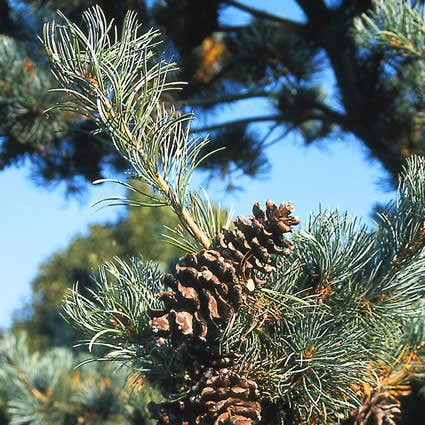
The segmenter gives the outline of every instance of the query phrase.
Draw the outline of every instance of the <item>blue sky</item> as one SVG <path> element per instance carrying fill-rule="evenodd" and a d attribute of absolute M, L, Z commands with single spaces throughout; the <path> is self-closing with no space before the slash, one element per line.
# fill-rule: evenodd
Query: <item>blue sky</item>
<path fill-rule="evenodd" d="M 206 174 L 195 175 L 194 186 L 202 184 L 208 187 L 211 198 L 235 209 L 236 214 L 249 215 L 251 204 L 257 200 L 264 202 L 268 197 L 278 202 L 292 200 L 297 213 L 305 223 L 310 211 L 316 211 L 319 205 L 348 211 L 364 218 L 365 222 L 372 223 L 369 215 L 374 204 L 388 201 L 392 194 L 384 190 L 381 183 L 388 176 L 379 163 L 368 158 L 368 154 L 361 144 L 350 137 L 329 141 L 306 147 L 293 135 L 268 149 L 272 169 L 266 177 L 253 180 L 244 178 L 237 182 L 247 190 L 225 194 L 223 182 L 218 181 L 208 184 Z M 0 267 L 1 271 L 0 328 L 9 327 L 13 312 L 29 299 L 31 281 L 44 261 L 57 250 L 66 247 L 70 240 L 79 234 L 85 234 L 91 223 L 115 220 L 124 210 L 116 208 L 109 208 L 99 211 L 89 206 L 93 201 L 118 193 L 118 187 L 107 185 L 90 187 L 82 200 L 65 199 L 60 188 L 49 190 L 35 186 L 30 180 L 28 166 L 17 169 L 12 168 L 0 173 L 0 197 L 2 206 L 0 224 Z M 243 0 L 245 4 L 261 7 L 265 10 L 280 12 L 284 16 L 302 20 L 302 15 L 291 1 L 270 0 L 265 2 Z M 267 106 L 258 102 L 253 105 L 240 103 L 219 113 L 220 120 L 235 118 L 254 111 L 266 110 Z M 225 18 L 229 21 L 242 20 L 244 16 L 230 11 Z"/>

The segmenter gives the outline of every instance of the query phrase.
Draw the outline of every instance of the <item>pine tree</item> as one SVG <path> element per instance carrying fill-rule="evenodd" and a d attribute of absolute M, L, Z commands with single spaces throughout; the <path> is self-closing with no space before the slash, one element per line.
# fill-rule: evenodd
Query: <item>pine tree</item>
<path fill-rule="evenodd" d="M 219 155 L 210 157 L 200 165 L 224 175 L 239 170 L 250 176 L 268 170 L 267 146 L 282 140 L 291 132 L 300 136 L 309 144 L 327 138 L 355 135 L 395 178 L 406 156 L 423 153 L 423 103 L 416 90 L 421 86 L 422 60 L 414 60 L 376 43 L 364 43 L 364 28 L 355 31 L 359 17 L 378 4 L 385 16 L 411 2 L 396 0 L 376 1 L 341 0 L 329 2 L 322 0 L 294 0 L 304 14 L 304 21 L 296 21 L 260 10 L 262 6 L 250 7 L 236 0 L 175 0 L 149 2 L 149 8 L 143 0 L 110 1 L 100 0 L 108 18 L 116 17 L 119 26 L 127 8 L 141 13 L 147 27 L 154 25 L 162 27 L 167 35 L 166 52 L 177 59 L 181 68 L 180 78 L 191 83 L 171 96 L 181 107 L 194 108 L 208 118 L 222 107 L 238 101 L 260 98 L 268 102 L 271 113 L 191 129 L 200 133 L 211 131 L 215 143 L 208 148 L 229 147 Z M 30 0 L 19 2 L 20 7 L 2 0 L 0 4 L 0 105 L 1 123 L 0 169 L 21 164 L 30 157 L 35 177 L 43 183 L 67 182 L 69 191 L 81 189 L 85 182 L 101 177 L 110 169 L 123 172 L 126 165 L 111 147 L 108 138 L 101 134 L 93 135 L 94 123 L 71 112 L 50 112 L 46 121 L 44 112 L 50 101 L 60 101 L 58 94 L 46 92 L 53 84 L 34 38 L 44 19 L 48 19 L 56 8 L 63 10 L 71 19 L 79 20 L 81 10 L 95 2 L 75 0 Z M 223 21 L 223 10 L 243 11 L 250 20 L 239 27 Z M 334 91 L 329 89 L 329 74 L 335 75 Z M 266 133 L 257 127 L 257 123 L 270 124 Z M 420 32 L 420 26 L 411 28 L 411 32 Z"/>
<path fill-rule="evenodd" d="M 150 425 L 154 423 L 149 417 L 147 406 L 149 402 L 161 399 L 157 391 L 148 388 L 134 376 L 132 381 L 139 384 L 137 393 L 126 383 L 127 373 L 123 370 L 115 370 L 109 365 L 90 362 L 88 357 L 74 356 L 69 349 L 57 348 L 48 350 L 42 355 L 36 352 L 31 354 L 28 349 L 28 337 L 23 333 L 14 336 L 6 335 L 0 338 L 0 420 L 2 425 L 77 425 Z M 86 362 L 81 368 L 75 369 L 75 363 Z"/>
<path fill-rule="evenodd" d="M 384 49 L 375 43 L 362 43 L 363 34 L 355 30 L 358 19 L 379 4 L 381 9 L 396 11 L 411 1 L 389 0 L 382 1 L 366 0 L 296 0 L 287 5 L 301 9 L 304 19 L 296 21 L 274 12 L 264 12 L 261 4 L 250 6 L 238 0 L 207 1 L 199 20 L 194 12 L 196 0 L 170 0 L 157 5 L 155 15 L 177 47 L 183 65 L 182 78 L 190 81 L 180 102 L 203 113 L 213 111 L 242 100 L 261 99 L 268 103 L 268 112 L 261 111 L 256 115 L 217 123 L 197 128 L 198 132 L 208 131 L 213 134 L 216 145 L 233 147 L 222 158 L 212 157 L 209 165 L 225 172 L 232 169 L 243 169 L 249 176 L 267 168 L 266 146 L 285 140 L 288 134 L 295 134 L 308 144 L 329 138 L 353 135 L 364 143 L 372 156 L 378 159 L 396 180 L 404 158 L 412 154 L 423 154 L 423 101 L 412 93 L 419 83 L 423 65 Z M 249 23 L 238 26 L 222 24 L 219 13 L 227 8 L 245 13 L 252 18 Z M 259 133 L 257 123 L 268 124 L 268 130 Z M 246 160 L 240 160 L 240 152 L 246 153 Z M 395 65 L 400 72 L 394 73 L 391 68 Z M 174 13 L 177 9 L 180 13 L 177 20 Z M 421 31 L 412 25 L 411 31 Z M 424 5 L 420 0 L 413 3 Z"/>
<path fill-rule="evenodd" d="M 115 153 L 109 142 L 100 134 L 93 134 L 94 126 L 91 121 L 80 117 L 71 111 L 46 114 L 46 109 L 52 104 L 61 100 L 57 93 L 49 92 L 53 83 L 36 36 L 40 33 L 43 21 L 54 15 L 55 5 L 45 1 L 37 2 L 27 1 L 11 4 L 6 0 L 0 0 L 0 131 L 0 170 L 10 166 L 28 164 L 25 160 L 30 159 L 31 174 L 36 183 L 47 185 L 56 185 L 62 182 L 66 182 L 66 193 L 73 193 L 81 191 L 87 182 L 102 177 L 104 169 L 125 170 L 125 163 Z M 87 2 L 72 1 L 75 16 L 80 15 L 81 8 L 87 7 Z M 114 2 L 105 1 L 109 13 L 118 17 L 120 8 L 114 7 Z M 139 2 L 129 1 L 125 10 L 134 8 Z M 72 2 L 66 2 L 68 11 Z M 140 2 L 139 10 L 144 10 Z"/>
<path fill-rule="evenodd" d="M 43 40 L 66 102 L 60 106 L 90 117 L 111 138 L 116 149 L 132 169 L 132 178 L 152 187 L 152 192 L 142 191 L 128 182 L 119 182 L 141 194 L 137 207 L 171 207 L 181 224 L 170 233 L 170 241 L 185 251 L 172 273 L 163 275 L 154 264 L 135 259 L 128 262 L 118 258 L 102 266 L 96 287 L 84 294 L 77 285 L 68 293 L 64 306 L 67 320 L 87 334 L 89 350 L 99 347 L 98 358 L 125 364 L 161 390 L 165 401 L 150 404 L 150 412 L 159 424 L 185 425 L 205 424 L 337 424 L 350 419 L 357 424 L 390 424 L 400 420 L 400 398 L 409 394 L 411 379 L 424 368 L 423 304 L 425 260 L 425 159 L 415 156 L 408 161 L 400 177 L 398 197 L 377 215 L 375 228 L 371 230 L 345 213 L 321 210 L 298 232 L 293 231 L 300 221 L 292 215 L 293 204 L 267 201 L 264 208 L 256 202 L 250 218 L 236 217 L 231 225 L 230 215 L 216 212 L 206 195 L 190 188 L 191 175 L 202 160 L 209 139 L 197 140 L 189 134 L 191 118 L 163 105 L 160 94 L 180 87 L 166 76 L 175 66 L 154 54 L 159 32 L 152 30 L 143 33 L 134 13 L 127 13 L 120 34 L 98 6 L 83 13 L 84 30 L 60 13 L 60 21 L 44 25 Z"/>

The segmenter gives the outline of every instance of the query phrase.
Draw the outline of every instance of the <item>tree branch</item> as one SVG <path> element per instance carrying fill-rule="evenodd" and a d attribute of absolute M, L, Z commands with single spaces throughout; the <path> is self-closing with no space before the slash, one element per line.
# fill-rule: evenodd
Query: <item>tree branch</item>
<path fill-rule="evenodd" d="M 235 32 L 245 28 L 247 27 L 244 25 L 221 25 L 218 27 L 218 31 L 221 32 Z"/>
<path fill-rule="evenodd" d="M 259 97 L 267 97 L 273 94 L 264 90 L 260 91 L 249 92 L 243 93 L 235 94 L 224 96 L 212 97 L 196 99 L 189 99 L 173 102 L 174 106 L 208 106 L 219 103 L 227 103 L 236 101 L 249 99 Z"/>
<path fill-rule="evenodd" d="M 168 199 L 172 207 L 181 221 L 186 224 L 196 239 L 202 244 L 205 249 L 209 249 L 211 242 L 208 236 L 201 229 L 187 210 L 178 200 L 175 194 L 165 178 L 161 175 L 159 171 L 155 171 L 155 175 L 159 189 L 162 190 Z M 128 141 L 132 147 L 140 156 L 145 163 L 147 163 L 147 155 L 141 146 L 138 140 L 136 140 L 128 125 L 125 120 L 121 120 L 120 123 L 123 134 L 127 136 Z M 109 100 L 105 97 L 103 101 L 106 111 L 111 115 L 111 119 L 116 118 L 116 114 Z"/>
<path fill-rule="evenodd" d="M 270 115 L 253 117 L 249 117 L 227 122 L 216 124 L 214 124 L 198 128 L 193 128 L 189 131 L 192 133 L 199 133 L 218 130 L 233 125 L 247 125 L 256 122 L 264 122 L 268 121 L 283 122 L 284 120 L 281 114 Z M 327 105 L 318 102 L 311 105 L 312 109 L 315 109 L 322 114 L 316 113 L 312 110 L 303 118 L 303 121 L 314 120 L 322 120 L 331 119 L 335 123 L 345 129 L 347 124 L 347 120 L 345 115 L 333 109 Z"/>
<path fill-rule="evenodd" d="M 322 0 L 296 0 L 297 3 L 302 9 L 310 22 L 314 22 L 320 20 L 321 17 L 327 14 L 328 10 L 324 1 Z"/>
<path fill-rule="evenodd" d="M 304 28 L 303 24 L 269 13 L 243 4 L 238 1 L 234 0 L 220 0 L 221 2 L 229 5 L 239 9 L 259 18 L 271 20 L 278 23 L 283 24 L 289 28 L 287 29 L 298 30 Z"/>
<path fill-rule="evenodd" d="M 334 122 L 344 127 L 346 124 L 347 119 L 345 115 L 338 111 L 323 103 L 317 102 L 313 104 L 313 108 L 317 109 L 322 112 L 326 115 Z"/>
<path fill-rule="evenodd" d="M 203 127 L 191 129 L 190 132 L 193 133 L 199 133 L 218 130 L 229 126 L 238 125 L 245 125 L 255 122 L 278 121 L 282 120 L 282 114 L 273 114 L 275 115 L 262 116 L 246 118 L 218 124 L 215 124 Z"/>

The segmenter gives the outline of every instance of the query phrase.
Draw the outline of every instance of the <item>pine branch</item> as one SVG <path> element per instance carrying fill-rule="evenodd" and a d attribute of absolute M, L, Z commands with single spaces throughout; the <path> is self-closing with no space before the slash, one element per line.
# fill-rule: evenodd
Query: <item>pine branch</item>
<path fill-rule="evenodd" d="M 170 205 L 186 230 L 204 249 L 211 245 L 208 229 L 200 227 L 189 214 L 190 206 L 189 186 L 191 177 L 195 169 L 204 158 L 199 155 L 209 140 L 199 141 L 189 137 L 191 115 L 181 115 L 173 109 L 164 109 L 159 100 L 164 91 L 180 88 L 179 83 L 166 83 L 167 74 L 175 69 L 173 64 L 156 61 L 154 50 L 157 44 L 158 33 L 152 30 L 139 36 L 140 25 L 133 13 L 127 14 L 120 39 L 111 23 L 107 22 L 100 8 L 94 8 L 83 14 L 88 30 L 87 35 L 62 15 L 66 25 L 46 24 L 43 31 L 44 43 L 54 67 L 54 75 L 62 86 L 60 90 L 68 96 L 69 101 L 58 107 L 72 110 L 93 118 L 99 126 L 110 135 L 117 150 L 131 165 L 137 178 L 150 185 L 156 195 L 147 196 L 145 203 L 140 202 L 139 206 L 157 206 Z"/>
<path fill-rule="evenodd" d="M 293 30 L 297 31 L 301 29 L 304 29 L 304 25 L 284 18 L 277 15 L 271 14 L 249 6 L 243 4 L 238 1 L 234 0 L 220 0 L 221 3 L 224 3 L 237 8 L 246 12 L 258 18 L 263 19 L 270 20 L 285 25 L 289 30 Z"/>
<path fill-rule="evenodd" d="M 184 200 L 179 199 L 177 195 L 170 186 L 167 180 L 159 170 L 159 166 L 156 170 L 152 168 L 150 171 L 153 175 L 153 187 L 163 192 L 178 217 L 179 217 L 196 239 L 200 241 L 204 248 L 208 249 L 211 243 L 211 241 L 205 233 L 198 226 L 183 204 Z M 140 144 L 133 134 L 128 124 L 122 121 L 122 128 L 119 129 L 127 136 L 127 142 L 130 142 L 129 145 L 140 157 L 145 164 L 149 164 L 150 159 L 146 151 L 142 148 Z M 106 111 L 110 113 L 109 118 L 114 116 L 115 112 L 107 99 L 104 99 L 105 107 Z"/>
<path fill-rule="evenodd" d="M 408 1 L 403 0 L 395 2 L 387 2 L 382 0 L 378 0 L 373 3 L 373 10 L 363 14 L 354 22 L 357 35 L 360 41 L 367 45 L 373 45 L 377 43 L 385 49 L 394 51 L 406 56 L 421 58 L 425 57 L 423 47 L 425 40 L 424 11 L 422 6 L 419 3 L 415 5 Z"/>
<path fill-rule="evenodd" d="M 317 0 L 313 1 L 307 0 L 295 0 L 302 9 L 309 20 L 312 23 L 319 21 L 321 17 L 325 16 L 328 12 L 328 8 L 323 0 Z"/>
<path fill-rule="evenodd" d="M 206 107 L 218 104 L 227 103 L 260 97 L 267 97 L 274 96 L 274 93 L 270 92 L 266 90 L 257 90 L 259 91 L 245 92 L 247 93 L 231 94 L 222 96 L 214 97 L 200 98 L 190 99 L 186 99 L 173 103 L 177 106 L 190 106 L 197 107 L 195 106 Z"/>
<path fill-rule="evenodd" d="M 211 131 L 213 131 L 235 125 L 242 125 L 249 124 L 255 122 L 278 121 L 282 120 L 282 115 L 278 114 L 262 116 L 242 119 L 232 121 L 218 124 L 215 124 L 207 126 L 191 129 L 191 133 L 201 133 Z"/>
<path fill-rule="evenodd" d="M 130 265 L 118 260 L 104 268 L 96 289 L 84 295 L 76 288 L 68 294 L 65 310 L 70 320 L 88 333 L 90 349 L 96 344 L 106 348 L 100 359 L 127 362 L 156 384 L 169 399 L 153 410 L 156 419 L 169 423 L 258 423 L 263 408 L 265 417 L 271 414 L 270 424 L 282 421 L 285 412 L 298 423 L 338 423 L 382 389 L 392 396 L 404 387 L 408 368 L 415 372 L 422 366 L 415 363 L 415 343 L 420 336 L 413 328 L 424 305 L 425 248 L 423 242 L 425 207 L 425 158 L 410 159 L 401 178 L 398 199 L 380 214 L 376 229 L 371 231 L 347 215 L 334 211 L 321 211 L 313 216 L 306 228 L 292 238 L 296 245 L 285 237 L 300 220 L 291 215 L 293 204 L 267 202 L 265 211 L 256 202 L 250 220 L 240 217 L 234 220 L 234 229 L 220 229 L 221 221 L 206 198 L 187 189 L 191 174 L 198 164 L 198 144 L 187 145 L 190 118 L 164 109 L 159 102 L 161 92 L 168 88 L 165 78 L 170 65 L 155 61 L 150 49 L 151 35 L 133 38 L 137 26 L 128 24 L 131 31 L 124 30 L 124 40 L 109 38 L 109 25 L 97 8 L 85 14 L 89 29 L 88 37 L 69 21 L 64 27 L 45 26 L 45 42 L 65 91 L 79 100 L 70 105 L 93 117 L 109 132 L 120 154 L 129 161 L 137 176 L 157 190 L 153 195 L 145 194 L 143 205 L 171 205 L 179 216 L 184 215 L 182 208 L 213 244 L 207 251 L 201 243 L 179 260 L 174 273 L 161 276 L 153 266 L 133 260 Z M 301 124 L 310 120 L 325 120 L 330 111 L 315 106 L 315 99 L 322 99 L 321 94 L 310 87 L 300 94 L 313 99 L 305 110 L 302 98 L 293 96 L 279 102 L 283 113 L 234 121 L 238 125 L 264 121 L 284 122 L 285 113 L 295 115 Z M 181 224 L 193 234 L 195 230 L 183 216 Z M 214 130 L 226 124 L 218 124 L 192 131 Z M 178 228 L 174 233 L 178 243 L 185 243 Z M 400 354 L 400 345 L 408 347 Z"/>
<path fill-rule="evenodd" d="M 148 311 L 162 306 L 155 295 L 162 289 L 161 275 L 157 267 L 150 263 L 143 263 L 135 259 L 129 264 L 118 259 L 114 261 L 106 264 L 100 268 L 100 278 L 96 283 L 96 291 L 89 291 L 87 296 L 82 295 L 78 289 L 78 283 L 66 296 L 66 301 L 64 305 L 65 316 L 73 325 L 90 334 L 89 348 L 91 349 L 95 343 L 102 343 L 107 336 L 107 341 L 112 342 L 115 347 L 114 357 L 118 359 L 121 355 L 127 358 L 136 355 L 131 346 L 135 344 L 144 342 L 143 335 L 149 340 L 149 333 L 146 329 L 149 320 Z"/>
<path fill-rule="evenodd" d="M 317 102 L 309 104 L 313 109 L 307 111 L 298 117 L 297 125 L 290 127 L 291 129 L 301 125 L 306 122 L 318 120 L 319 121 L 325 121 L 332 120 L 332 122 L 338 123 L 344 130 L 348 124 L 346 116 L 322 103 Z M 248 125 L 252 123 L 272 121 L 278 124 L 286 121 L 284 114 L 273 114 L 271 115 L 245 118 L 222 123 L 205 126 L 191 129 L 191 133 L 203 133 L 227 128 L 233 126 Z"/>

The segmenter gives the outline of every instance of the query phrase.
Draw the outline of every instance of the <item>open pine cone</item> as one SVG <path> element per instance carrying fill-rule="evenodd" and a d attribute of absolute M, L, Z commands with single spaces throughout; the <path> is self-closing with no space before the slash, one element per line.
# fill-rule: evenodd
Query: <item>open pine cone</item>
<path fill-rule="evenodd" d="M 224 368 L 218 370 L 210 369 L 204 373 L 200 380 L 192 389 L 188 397 L 182 401 L 173 403 L 168 402 L 151 406 L 153 416 L 158 419 L 160 425 L 252 425 L 261 419 L 261 406 L 257 399 L 258 395 L 257 385 L 252 381 L 247 380 L 230 369 Z"/>
<path fill-rule="evenodd" d="M 171 337 L 177 344 L 184 339 L 197 339 L 203 341 L 210 340 L 215 337 L 219 326 L 225 324 L 242 301 L 243 293 L 242 287 L 236 274 L 235 268 L 230 261 L 224 259 L 218 251 L 210 250 L 204 250 L 194 254 L 189 254 L 181 258 L 178 263 L 174 275 L 168 274 L 164 275 L 164 283 L 172 289 L 159 295 L 165 306 L 165 310 L 152 312 L 151 324 L 158 337 Z"/>
<path fill-rule="evenodd" d="M 250 220 L 239 216 L 234 221 L 235 230 L 224 230 L 217 235 L 217 244 L 224 257 L 232 261 L 241 276 L 253 287 L 265 282 L 259 278 L 258 273 L 267 274 L 274 270 L 272 255 L 276 254 L 287 255 L 293 248 L 292 242 L 285 238 L 284 234 L 292 231 L 292 226 L 299 224 L 300 220 L 296 217 L 291 216 L 294 206 L 290 203 L 283 203 L 278 207 L 268 199 L 265 211 L 261 209 L 258 202 L 254 204 Z"/>
<path fill-rule="evenodd" d="M 225 364 L 219 361 L 216 336 L 229 322 L 243 302 L 250 303 L 247 292 L 264 283 L 263 278 L 274 269 L 273 254 L 287 255 L 293 247 L 292 243 L 283 236 L 299 223 L 299 218 L 291 217 L 292 204 L 282 204 L 278 207 L 271 201 L 267 201 L 265 211 L 261 209 L 258 203 L 254 204 L 253 213 L 249 220 L 239 216 L 234 220 L 234 230 L 223 229 L 210 249 L 188 254 L 180 258 L 174 274 L 164 274 L 164 283 L 171 289 L 158 294 L 165 307 L 150 312 L 150 321 L 158 346 L 168 339 L 176 348 L 185 346 L 199 367 L 186 370 L 186 385 L 169 393 L 187 394 L 177 402 L 167 402 L 151 405 L 152 415 L 163 425 L 252 425 L 261 419 L 261 410 L 256 383 L 241 376 L 233 370 L 231 359 Z"/>
<path fill-rule="evenodd" d="M 244 299 L 244 288 L 254 289 L 256 285 L 263 283 L 257 273 L 264 275 L 274 270 L 272 254 L 288 254 L 293 247 L 292 243 L 283 235 L 292 230 L 292 226 L 299 223 L 299 219 L 290 215 L 293 209 L 292 203 L 282 204 L 278 207 L 269 199 L 264 212 L 256 202 L 253 207 L 253 216 L 248 220 L 243 217 L 237 217 L 234 222 L 235 229 L 229 230 L 225 229 L 217 235 L 216 244 L 212 249 L 186 255 L 179 260 L 174 275 L 166 274 L 163 281 L 172 290 L 159 294 L 165 305 L 165 309 L 151 312 L 151 323 L 159 344 L 165 338 L 171 338 L 176 345 L 186 340 L 209 341 L 214 339 L 220 326 L 225 326 Z"/>

